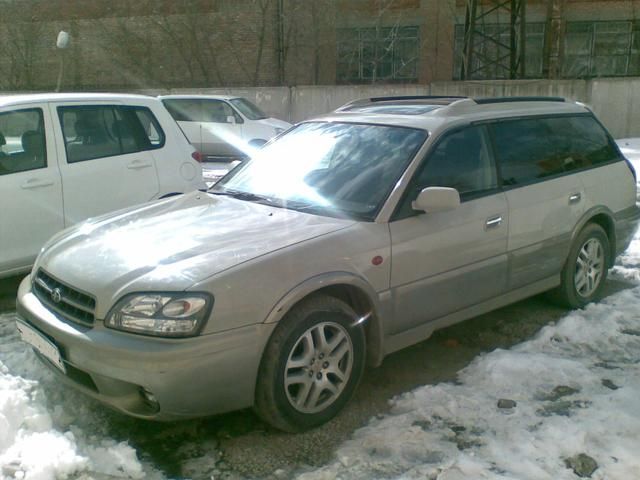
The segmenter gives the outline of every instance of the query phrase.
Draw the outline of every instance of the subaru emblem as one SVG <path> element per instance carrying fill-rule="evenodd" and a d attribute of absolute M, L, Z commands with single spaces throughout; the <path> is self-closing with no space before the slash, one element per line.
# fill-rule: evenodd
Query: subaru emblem
<path fill-rule="evenodd" d="M 54 288 L 51 293 L 51 299 L 56 303 L 60 303 L 61 299 L 62 301 L 62 297 L 61 290 L 58 288 Z"/>

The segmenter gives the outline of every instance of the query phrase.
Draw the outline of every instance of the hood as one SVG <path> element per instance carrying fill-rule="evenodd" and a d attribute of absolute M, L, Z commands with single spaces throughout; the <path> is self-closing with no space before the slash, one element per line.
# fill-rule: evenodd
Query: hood
<path fill-rule="evenodd" d="M 248 261 L 294 244 L 350 226 L 354 221 L 313 215 L 200 192 L 188 194 L 87 221 L 66 231 L 43 249 L 35 268 L 43 267 L 49 274 L 74 287 L 95 295 L 100 300 L 109 296 L 114 300 L 121 295 L 133 291 L 184 290 L 201 280 Z"/>
<path fill-rule="evenodd" d="M 290 128 L 293 124 L 271 117 L 259 120 L 262 124 L 269 126 L 273 128 L 278 128 L 286 130 Z"/>

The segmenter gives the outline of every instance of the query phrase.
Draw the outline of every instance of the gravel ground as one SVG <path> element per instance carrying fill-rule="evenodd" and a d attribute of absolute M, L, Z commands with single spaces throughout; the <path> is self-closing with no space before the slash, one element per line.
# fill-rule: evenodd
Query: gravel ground
<path fill-rule="evenodd" d="M 117 413 L 104 413 L 110 417 L 111 437 L 127 441 L 138 451 L 139 456 L 152 462 L 169 476 L 176 477 L 241 479 L 246 478 L 288 478 L 305 468 L 324 464 L 332 459 L 335 451 L 356 429 L 366 424 L 370 418 L 387 412 L 389 398 L 422 385 L 455 380 L 456 372 L 468 364 L 478 353 L 511 346 L 531 337 L 543 326 L 560 318 L 566 311 L 547 302 L 543 296 L 538 296 L 437 332 L 428 340 L 387 357 L 381 367 L 367 370 L 354 399 L 338 417 L 326 425 L 305 434 L 290 435 L 271 430 L 247 410 L 200 420 L 171 423 L 153 423 L 132 419 Z M 13 310 L 16 289 L 20 278 L 0 279 L 0 312 Z M 607 295 L 631 286 L 617 280 L 608 280 Z"/>

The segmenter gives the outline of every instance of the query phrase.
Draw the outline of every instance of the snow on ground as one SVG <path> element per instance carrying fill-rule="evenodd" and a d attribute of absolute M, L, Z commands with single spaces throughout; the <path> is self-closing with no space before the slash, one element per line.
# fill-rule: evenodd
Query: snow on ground
<path fill-rule="evenodd" d="M 0 479 L 11 478 L 30 480 L 46 480 L 58 478 L 153 478 L 159 476 L 152 466 L 143 466 L 137 458 L 135 450 L 124 442 L 117 442 L 109 437 L 107 423 L 93 402 L 61 385 L 25 344 L 21 342 L 15 328 L 15 316 L 3 314 L 0 318 Z"/>
<path fill-rule="evenodd" d="M 637 282 L 639 286 L 621 292 L 583 310 L 572 312 L 556 324 L 547 326 L 532 339 L 509 350 L 498 350 L 480 356 L 458 374 L 458 382 L 425 386 L 391 400 L 391 413 L 372 420 L 336 452 L 336 461 L 317 470 L 299 474 L 301 480 L 394 478 L 451 480 L 474 479 L 562 480 L 578 478 L 574 469 L 595 479 L 622 480 L 640 478 L 640 414 L 637 407 L 640 396 L 640 234 L 610 274 Z M 141 460 L 129 444 L 112 439 L 108 419 L 91 400 L 59 384 L 17 335 L 13 315 L 0 316 L 0 479 L 48 480 L 58 478 L 163 478 L 159 470 Z M 640 139 L 619 140 L 624 152 L 640 172 Z M 576 458 L 582 458 L 583 467 L 577 466 Z"/>

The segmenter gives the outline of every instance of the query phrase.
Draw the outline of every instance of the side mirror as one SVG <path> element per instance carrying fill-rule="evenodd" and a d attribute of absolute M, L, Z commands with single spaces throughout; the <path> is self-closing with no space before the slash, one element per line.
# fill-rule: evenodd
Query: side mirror
<path fill-rule="evenodd" d="M 233 124 L 237 123 L 236 122 L 236 120 L 234 116 L 232 115 L 226 117 L 226 123 Z"/>
<path fill-rule="evenodd" d="M 452 210 L 458 208 L 460 205 L 460 197 L 458 192 L 455 188 L 441 187 L 429 187 L 422 190 L 417 197 L 412 203 L 412 208 L 418 211 L 422 211 L 430 213 L 442 212 Z"/>

